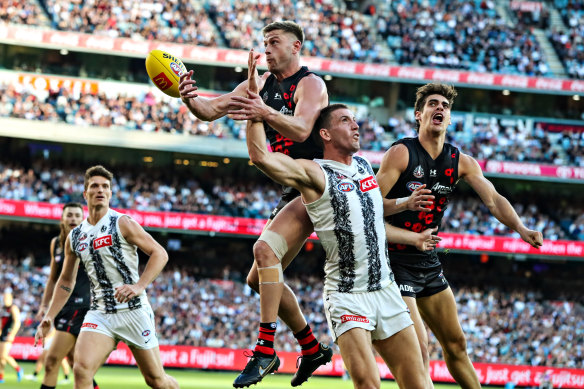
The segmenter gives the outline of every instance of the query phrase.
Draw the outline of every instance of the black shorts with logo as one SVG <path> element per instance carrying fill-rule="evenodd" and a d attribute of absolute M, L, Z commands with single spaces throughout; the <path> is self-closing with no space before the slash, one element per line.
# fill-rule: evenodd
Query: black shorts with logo
<path fill-rule="evenodd" d="M 279 202 L 272 212 L 269 219 L 273 220 L 280 211 L 283 208 L 289 203 L 300 195 L 300 192 L 294 188 L 285 186 L 283 188 L 282 195 Z"/>
<path fill-rule="evenodd" d="M 65 306 L 54 319 L 54 324 L 57 331 L 67 332 L 71 334 L 76 337 L 78 336 L 85 316 L 89 309 L 88 307 L 77 307 L 73 306 L 69 307 Z"/>
<path fill-rule="evenodd" d="M 406 259 L 394 256 L 390 252 L 390 264 L 402 296 L 418 298 L 431 296 L 445 290 L 449 285 L 443 274 L 442 266 L 437 257 L 420 262 L 414 261 L 408 258 Z"/>

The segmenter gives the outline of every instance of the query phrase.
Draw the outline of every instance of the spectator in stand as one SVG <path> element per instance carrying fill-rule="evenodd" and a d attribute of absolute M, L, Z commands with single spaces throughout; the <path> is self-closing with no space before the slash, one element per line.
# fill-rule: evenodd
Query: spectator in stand
<path fill-rule="evenodd" d="M 22 24 L 35 25 L 40 24 L 39 14 L 42 12 L 34 2 L 7 0 L 0 0 L 0 21 L 17 24 Z"/>

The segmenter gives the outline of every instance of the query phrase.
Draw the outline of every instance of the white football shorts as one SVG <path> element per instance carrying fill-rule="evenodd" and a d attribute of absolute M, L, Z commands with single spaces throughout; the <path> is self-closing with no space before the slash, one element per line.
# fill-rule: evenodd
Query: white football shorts
<path fill-rule="evenodd" d="M 159 345 L 156 334 L 154 316 L 151 306 L 149 304 L 136 309 L 109 314 L 91 309 L 86 315 L 80 332 L 91 331 L 101 333 L 112 338 L 117 342 L 122 341 L 129 346 L 141 349 L 149 349 L 157 347 Z"/>
<path fill-rule="evenodd" d="M 390 285 L 377 291 L 356 293 L 325 292 L 323 296 L 326 318 L 335 343 L 342 334 L 354 328 L 362 328 L 371 332 L 371 340 L 381 340 L 386 339 L 413 324 L 407 306 L 403 300 L 396 283 L 392 281 Z"/>

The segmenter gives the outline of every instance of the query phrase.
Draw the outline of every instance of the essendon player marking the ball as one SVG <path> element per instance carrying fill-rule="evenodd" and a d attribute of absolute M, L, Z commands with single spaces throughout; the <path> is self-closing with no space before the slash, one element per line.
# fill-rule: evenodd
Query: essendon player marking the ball
<path fill-rule="evenodd" d="M 281 184 L 293 187 L 301 193 L 301 198 L 326 253 L 324 292 L 323 296 L 327 321 L 334 340 L 339 346 L 343 360 L 356 388 L 380 388 L 379 370 L 371 348 L 372 343 L 390 368 L 401 388 L 423 388 L 427 386 L 422 357 L 417 342 L 414 326 L 389 267 L 383 197 L 376 182 L 372 167 L 366 159 L 354 155 L 359 149 L 359 128 L 350 110 L 342 103 L 325 107 L 321 112 L 313 130 L 315 140 L 324 146 L 324 159 L 293 159 L 283 153 L 268 153 L 266 146 L 266 137 L 260 120 L 249 120 L 247 127 L 248 152 L 253 163 L 267 175 Z M 423 234 L 395 228 L 390 226 L 387 231 L 391 238 L 417 245 L 420 240 L 429 245 L 424 249 L 432 249 L 435 245 L 434 239 Z M 261 100 L 260 95 L 254 93 L 253 78 L 250 77 L 249 99 Z M 254 71 L 256 57 L 250 52 L 250 74 Z M 269 364 L 265 369 L 274 370 Z"/>
<path fill-rule="evenodd" d="M 538 249 L 544 241 L 540 232 L 527 229 L 509 202 L 497 192 L 492 183 L 485 178 L 475 159 L 461 152 L 456 147 L 444 142 L 451 115 L 451 108 L 457 93 L 452 86 L 432 82 L 417 89 L 415 108 L 415 116 L 418 128 L 418 137 L 399 140 L 385 153 L 377 175 L 377 179 L 383 195 L 390 199 L 388 206 L 392 215 L 387 219 L 391 225 L 416 231 L 439 227 L 451 194 L 460 178 L 464 179 L 479 195 L 484 203 L 498 220 L 519 234 L 524 241 Z M 480 383 L 466 351 L 466 341 L 457 314 L 456 303 L 452 292 L 442 272 L 442 266 L 435 251 L 421 252 L 412 246 L 389 243 L 391 265 L 402 295 L 410 310 L 416 329 L 425 364 L 427 375 L 429 370 L 428 341 L 424 320 L 441 344 L 448 369 L 455 380 L 463 388 L 480 388 Z M 414 190 L 428 196 L 419 202 L 424 209 L 412 211 L 408 199 Z"/>
<path fill-rule="evenodd" d="M 261 99 L 251 99 L 247 97 L 248 80 L 244 81 L 230 93 L 212 99 L 198 98 L 192 70 L 182 75 L 179 88 L 183 101 L 198 119 L 211 121 L 229 114 L 236 120 L 261 120 L 273 151 L 288 155 L 292 158 L 314 159 L 322 157 L 322 151 L 310 136 L 312 128 L 321 109 L 329 104 L 326 86 L 322 79 L 300 64 L 300 52 L 304 39 L 304 34 L 300 26 L 290 21 L 269 23 L 263 30 L 266 60 L 269 71 L 260 77 L 254 72 L 254 78 L 260 90 Z M 293 332 L 303 351 L 299 367 L 291 382 L 292 386 L 298 386 L 307 380 L 317 368 L 331 360 L 332 352 L 326 345 L 319 344 L 302 314 L 295 296 L 290 288 L 284 284 L 282 272 L 291 262 L 314 229 L 296 190 L 290 187 L 284 187 L 281 200 L 273 212 L 254 248 L 254 263 L 246 280 L 251 288 L 260 293 L 260 320 L 258 340 L 252 356 L 243 372 L 234 382 L 235 387 L 246 386 L 257 383 L 271 370 L 275 370 L 280 363 L 273 346 L 277 317 L 281 318 Z"/>
<path fill-rule="evenodd" d="M 90 280 L 91 298 L 90 308 L 85 317 L 76 343 L 74 371 L 76 389 L 91 389 L 93 376 L 121 340 L 128 345 L 148 386 L 163 389 L 179 388 L 176 380 L 163 371 L 155 330 L 154 315 L 144 289 L 154 280 L 168 261 L 167 253 L 139 224 L 129 217 L 108 208 L 112 193 L 111 186 L 113 174 L 101 166 L 93 166 L 86 171 L 83 194 L 89 208 L 89 216 L 68 234 L 64 247 L 64 263 L 52 300 L 45 316 L 39 325 L 35 337 L 35 344 L 43 340 L 49 332 L 57 314 L 62 309 L 74 290 L 80 260 Z M 137 247 L 150 257 L 142 274 L 138 274 L 138 258 Z"/>
<path fill-rule="evenodd" d="M 74 347 L 85 316 L 90 306 L 90 294 L 89 279 L 81 263 L 77 272 L 75 285 L 68 300 L 54 320 L 56 332 L 47 351 L 45 358 L 45 374 L 40 389 L 50 389 L 56 387 L 59 373 L 59 367 L 66 355 L 70 363 L 74 364 Z M 36 316 L 37 320 L 42 320 L 48 309 L 49 304 L 53 296 L 58 279 L 63 267 L 65 242 L 69 232 L 83 221 L 83 206 L 78 203 L 68 203 L 63 206 L 63 210 L 60 222 L 60 234 L 51 240 L 50 247 L 51 262 L 50 267 L 50 273 L 39 310 Z M 93 381 L 93 389 L 98 388 L 97 382 Z"/>

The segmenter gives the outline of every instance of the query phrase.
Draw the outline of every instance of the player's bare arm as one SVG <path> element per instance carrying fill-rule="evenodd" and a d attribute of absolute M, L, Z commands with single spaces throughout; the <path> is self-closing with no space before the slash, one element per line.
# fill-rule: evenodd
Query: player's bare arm
<path fill-rule="evenodd" d="M 114 296 L 119 302 L 124 303 L 141 294 L 152 282 L 160 273 L 168 261 L 168 256 L 166 250 L 134 220 L 128 216 L 124 216 L 119 219 L 119 227 L 123 237 L 131 244 L 135 245 L 149 257 L 146 267 L 139 280 L 133 285 L 127 284 L 117 287 Z"/>
<path fill-rule="evenodd" d="M 228 114 L 229 106 L 232 97 L 237 96 L 246 96 L 246 91 L 248 87 L 248 81 L 246 80 L 239 84 L 232 92 L 213 98 L 207 98 L 199 96 L 196 92 L 197 88 L 195 85 L 196 81 L 191 78 L 193 74 L 193 69 L 180 76 L 179 90 L 182 100 L 192 113 L 201 120 L 206 121 L 212 121 L 220 118 Z M 267 72 L 260 77 L 256 75 L 258 78 L 257 82 L 261 89 L 263 87 L 265 80 L 271 73 Z"/>
<path fill-rule="evenodd" d="M 434 250 L 441 239 L 437 234 L 438 227 L 426 229 L 418 233 L 397 227 L 385 222 L 386 230 L 386 236 L 389 242 L 408 245 L 416 247 L 419 251 L 429 251 Z"/>
<path fill-rule="evenodd" d="M 313 161 L 302 159 L 294 159 L 282 153 L 273 152 L 268 152 L 266 145 L 266 136 L 261 122 L 256 122 L 248 121 L 247 130 L 247 143 L 249 155 L 252 162 L 264 173 L 275 181 L 283 185 L 293 187 L 300 191 L 305 202 L 311 202 L 317 200 L 322 195 L 325 186 L 324 175 L 318 164 Z M 259 95 L 254 94 L 250 92 L 250 97 L 260 99 Z"/>
<path fill-rule="evenodd" d="M 479 165 L 475 159 L 461 152 L 459 162 L 459 176 L 465 180 L 475 191 L 480 197 L 483 202 L 489 209 L 492 214 L 503 224 L 520 234 L 521 238 L 535 248 L 539 248 L 543 242 L 543 238 L 541 232 L 528 229 L 523 223 L 512 206 L 507 199 L 498 193 L 492 183 L 485 178 Z"/>
<path fill-rule="evenodd" d="M 10 311 L 12 316 L 13 326 L 11 330 L 8 334 L 7 337 L 7 341 L 9 342 L 13 342 L 17 333 L 21 327 L 20 312 L 19 308 L 15 305 L 13 304 Z"/>
<path fill-rule="evenodd" d="M 434 198 L 429 189 L 426 189 L 424 185 L 418 188 L 408 197 L 397 199 L 387 199 L 385 198 L 397 181 L 402 173 L 407 169 L 409 154 L 407 147 L 401 143 L 390 148 L 384 155 L 378 171 L 376 177 L 378 183 L 384 199 L 384 217 L 407 210 L 430 212 L 431 210 L 427 207 L 431 205 Z"/>
<path fill-rule="evenodd" d="M 44 316 L 47 311 L 54 292 L 54 289 L 59 276 L 56 263 L 54 256 L 54 251 L 57 239 L 58 238 L 52 238 L 50 245 L 50 254 L 51 258 L 50 267 L 50 271 L 46 286 L 43 295 L 39 309 L 35 317 L 37 320 L 41 320 Z"/>
<path fill-rule="evenodd" d="M 293 116 L 283 114 L 266 105 L 262 99 L 252 99 L 247 96 L 233 96 L 231 106 L 229 113 L 233 119 L 238 120 L 265 121 L 272 127 L 282 135 L 296 142 L 303 142 L 310 136 L 312 129 L 321 109 L 328 105 L 328 97 L 326 87 L 323 80 L 318 77 L 313 75 L 309 75 L 300 81 L 294 96 L 294 100 L 296 107 Z M 262 86 L 258 86 L 258 90 L 261 90 Z"/>
<path fill-rule="evenodd" d="M 49 306 L 47 312 L 37 328 L 35 336 L 35 346 L 41 341 L 44 346 L 44 338 L 50 333 L 54 318 L 61 310 L 68 300 L 75 285 L 77 273 L 79 265 L 79 259 L 73 251 L 71 247 L 69 236 L 68 235 L 64 247 L 64 261 L 62 270 L 54 288 L 53 297 Z"/>

